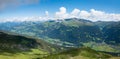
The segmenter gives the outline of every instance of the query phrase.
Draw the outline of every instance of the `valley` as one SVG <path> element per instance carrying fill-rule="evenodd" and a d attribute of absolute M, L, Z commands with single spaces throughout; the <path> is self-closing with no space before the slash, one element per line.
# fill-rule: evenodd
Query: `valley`
<path fill-rule="evenodd" d="M 120 22 L 111 22 L 113 21 L 107 22 L 101 22 L 103 21 L 94 22 L 87 20 L 83 19 L 71 18 L 70 19 L 60 20 L 53 20 L 45 21 L 41 22 L 43 21 L 34 22 L 30 21 L 31 22 L 12 22 L 0 23 L 0 28 L 1 30 L 5 30 L 9 32 L 13 32 L 24 36 L 25 35 L 41 39 L 49 43 L 61 46 L 68 47 L 80 47 L 84 45 L 85 46 L 90 47 L 94 49 L 99 51 L 116 52 L 120 52 L 120 36 L 119 38 L 120 34 L 119 35 L 120 31 Z"/>
<path fill-rule="evenodd" d="M 52 59 L 75 59 L 114 59 L 119 59 L 120 51 L 120 44 L 119 39 L 120 39 L 119 35 L 120 25 L 119 27 L 120 22 L 104 22 L 100 21 L 98 22 L 94 22 L 83 19 L 71 18 L 72 19 L 58 20 L 53 20 L 42 22 L 12 22 L 0 23 L 0 31 L 1 29 L 0 36 L 0 58 L 5 59 Z M 103 25 L 104 23 L 104 27 Z"/>

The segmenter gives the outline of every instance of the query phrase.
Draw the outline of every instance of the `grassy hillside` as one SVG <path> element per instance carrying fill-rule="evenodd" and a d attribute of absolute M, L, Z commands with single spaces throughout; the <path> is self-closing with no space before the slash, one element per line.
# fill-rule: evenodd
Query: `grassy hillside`
<path fill-rule="evenodd" d="M 42 58 L 43 59 L 114 59 L 112 58 L 117 59 L 120 57 L 113 57 L 112 55 L 101 52 L 96 51 L 91 49 L 87 47 L 83 47 L 81 48 L 77 48 L 69 50 L 56 54 L 47 56 L 47 57 Z M 40 59 L 40 58 L 36 58 L 36 59 Z"/>
<path fill-rule="evenodd" d="M 12 32 L 12 36 L 10 33 L 5 33 L 7 32 L 0 31 L 0 59 L 32 59 L 37 57 L 41 58 L 50 54 L 55 53 L 61 51 L 61 47 L 54 45 L 52 45 L 43 41 L 39 39 L 34 39 L 29 37 L 21 36 L 17 34 L 13 34 Z"/>
<path fill-rule="evenodd" d="M 86 47 L 78 48 L 70 48 L 66 50 L 63 49 L 65 49 L 64 47 L 60 47 L 55 45 L 52 45 L 43 41 L 39 39 L 34 39 L 29 37 L 21 36 L 17 34 L 12 33 L 12 36 L 10 33 L 0 32 L 0 59 L 101 59 L 99 58 L 103 59 L 107 59 L 111 58 L 112 59 L 116 59 L 120 57 L 114 57 L 111 55 L 107 53 L 101 52 L 96 51 L 91 49 L 91 48 Z"/>
<path fill-rule="evenodd" d="M 38 48 L 46 51 L 51 52 L 53 50 L 59 50 L 60 48 L 58 46 L 52 45 L 43 41 L 44 40 L 39 39 L 35 39 L 31 37 L 26 36 L 25 38 L 25 36 L 21 36 L 17 34 L 14 34 L 10 35 L 10 33 L 6 33 L 2 31 L 0 33 L 0 48 L 1 52 L 3 50 L 9 50 L 10 48 L 10 51 L 18 50 L 21 51 L 28 51 L 33 48 L 38 49 Z"/>

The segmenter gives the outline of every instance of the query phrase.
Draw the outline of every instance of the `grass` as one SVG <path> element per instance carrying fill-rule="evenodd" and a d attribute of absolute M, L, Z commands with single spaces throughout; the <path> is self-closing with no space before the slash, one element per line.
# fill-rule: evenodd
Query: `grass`
<path fill-rule="evenodd" d="M 31 49 L 31 51 L 27 52 L 16 53 L 14 54 L 6 52 L 4 52 L 4 53 L 0 55 L 0 59 L 29 59 L 40 58 L 44 57 L 48 55 L 48 53 L 42 50 L 36 49 Z"/>
<path fill-rule="evenodd" d="M 99 58 L 104 59 L 108 59 L 112 56 L 111 55 L 100 52 L 98 52 L 89 48 L 84 47 L 82 48 L 79 49 L 79 48 L 68 50 L 57 54 L 46 56 L 48 57 L 41 58 L 44 59 L 101 59 Z"/>
<path fill-rule="evenodd" d="M 18 53 L 13 54 L 13 53 L 4 52 L 3 54 L 0 54 L 0 59 L 101 59 L 99 58 L 104 59 L 120 59 L 120 57 L 114 57 L 108 54 L 102 53 L 103 52 L 98 52 L 87 47 L 82 47 L 84 48 L 77 48 L 69 50 L 64 51 L 60 53 L 54 54 L 49 54 L 48 52 L 38 49 L 31 49 L 31 51 Z"/>
<path fill-rule="evenodd" d="M 113 48 L 109 45 L 103 42 L 104 43 L 97 43 L 93 42 L 89 42 L 87 43 L 83 43 L 84 46 L 90 47 L 95 50 L 100 51 L 113 52 L 120 52 L 120 50 L 115 50 L 117 49 Z"/>

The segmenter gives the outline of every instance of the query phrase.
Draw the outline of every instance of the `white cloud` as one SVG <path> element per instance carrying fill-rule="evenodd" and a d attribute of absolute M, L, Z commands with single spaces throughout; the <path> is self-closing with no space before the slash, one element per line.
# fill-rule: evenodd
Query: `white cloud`
<path fill-rule="evenodd" d="M 77 18 L 80 12 L 80 10 L 75 8 L 71 13 L 71 17 L 76 17 Z"/>
<path fill-rule="evenodd" d="M 74 17 L 78 18 L 87 19 L 93 21 L 120 21 L 120 14 L 108 13 L 106 13 L 106 12 L 93 9 L 90 9 L 90 11 L 81 10 L 77 9 L 78 8 L 73 9 L 73 11 L 69 13 L 67 13 L 67 9 L 65 7 L 61 7 L 59 12 L 57 12 L 55 13 L 55 17 L 58 19 L 71 18 L 76 18 Z"/>
<path fill-rule="evenodd" d="M 93 9 L 90 9 L 90 11 L 81 10 L 74 8 L 76 9 L 72 9 L 74 10 L 69 13 L 67 13 L 67 9 L 64 7 L 60 7 L 59 11 L 57 12 L 55 12 L 54 16 L 50 17 L 51 16 L 48 11 L 45 11 L 45 16 L 41 17 L 40 16 L 36 17 L 32 16 L 34 17 L 17 17 L 6 19 L 1 19 L 2 21 L 0 22 L 13 21 L 45 21 L 50 19 L 54 20 L 58 19 L 73 18 L 73 17 L 85 19 L 93 21 L 120 21 L 120 14 L 110 13 L 106 13 L 106 12 Z"/>
<path fill-rule="evenodd" d="M 59 10 L 61 11 L 55 13 L 55 18 L 58 19 L 63 19 L 68 17 L 68 13 L 66 12 L 66 8 L 65 7 L 61 7 Z"/>
<path fill-rule="evenodd" d="M 90 14 L 89 20 L 90 19 L 92 19 L 94 21 L 100 20 L 104 20 L 106 17 L 105 18 L 106 14 L 107 13 L 100 11 L 98 11 L 94 9 L 91 9 L 89 14 Z"/>
<path fill-rule="evenodd" d="M 104 11 L 100 11 L 93 9 L 91 9 L 89 13 L 90 15 L 91 16 L 87 19 L 91 19 L 93 21 L 120 21 L 120 14 L 108 13 L 102 12 Z"/>
<path fill-rule="evenodd" d="M 1 21 L 0 22 L 17 22 L 30 21 L 45 21 L 49 20 L 49 19 L 45 17 L 35 16 L 37 17 L 31 16 L 33 17 L 16 17 L 8 18 L 0 19 Z"/>
<path fill-rule="evenodd" d="M 79 17 L 85 19 L 89 19 L 89 18 L 91 14 L 88 12 L 83 10 L 81 11 L 80 12 Z"/>

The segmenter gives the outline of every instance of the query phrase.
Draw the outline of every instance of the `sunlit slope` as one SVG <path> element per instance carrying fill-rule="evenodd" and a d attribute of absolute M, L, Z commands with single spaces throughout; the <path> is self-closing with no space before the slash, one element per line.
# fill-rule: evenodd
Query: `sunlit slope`
<path fill-rule="evenodd" d="M 46 57 L 42 58 L 43 59 L 109 59 L 113 57 L 114 56 L 112 56 L 109 54 L 108 54 L 101 52 L 96 51 L 86 47 L 82 47 L 84 48 L 77 48 L 66 51 L 62 52 L 58 54 L 50 55 Z M 36 57 L 36 59 L 37 59 L 37 58 Z"/>

